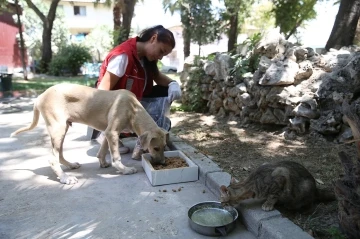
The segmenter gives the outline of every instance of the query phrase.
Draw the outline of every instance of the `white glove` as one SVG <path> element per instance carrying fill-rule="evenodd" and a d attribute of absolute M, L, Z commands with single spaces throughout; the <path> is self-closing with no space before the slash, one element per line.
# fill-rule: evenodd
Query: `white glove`
<path fill-rule="evenodd" d="M 168 98 L 170 102 L 174 102 L 173 101 L 181 98 L 181 93 L 182 95 L 181 91 L 180 86 L 176 81 L 173 81 L 169 83 L 168 88 Z"/>

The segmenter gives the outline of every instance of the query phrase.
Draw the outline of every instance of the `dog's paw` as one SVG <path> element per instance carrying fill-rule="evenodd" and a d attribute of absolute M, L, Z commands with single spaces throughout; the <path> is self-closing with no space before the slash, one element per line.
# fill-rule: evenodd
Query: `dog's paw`
<path fill-rule="evenodd" d="M 111 163 L 109 163 L 105 161 L 106 162 L 100 162 L 100 167 L 103 168 L 107 168 L 111 166 Z"/>
<path fill-rule="evenodd" d="M 60 178 L 60 182 L 63 184 L 69 184 L 67 185 L 75 184 L 79 181 L 78 180 L 76 177 L 72 176 L 70 176 L 64 173 Z"/>
<path fill-rule="evenodd" d="M 79 163 L 75 162 L 76 163 L 70 163 L 69 166 L 70 169 L 78 169 L 81 165 Z"/>
<path fill-rule="evenodd" d="M 123 171 L 119 172 L 125 175 L 131 174 L 135 174 L 137 171 L 137 169 L 133 167 L 125 167 Z"/>

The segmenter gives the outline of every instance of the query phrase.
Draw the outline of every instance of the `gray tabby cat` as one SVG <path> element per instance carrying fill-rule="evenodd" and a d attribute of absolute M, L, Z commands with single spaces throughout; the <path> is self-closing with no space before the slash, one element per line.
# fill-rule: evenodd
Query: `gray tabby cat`
<path fill-rule="evenodd" d="M 220 190 L 221 196 L 220 201 L 224 204 L 237 205 L 242 200 L 251 198 L 260 199 L 266 199 L 262 206 L 263 210 L 268 211 L 273 210 L 275 204 L 281 204 L 286 208 L 292 210 L 297 210 L 304 207 L 310 206 L 317 201 L 330 201 L 335 200 L 334 193 L 327 191 L 317 189 L 315 179 L 307 169 L 298 163 L 289 161 L 280 161 L 280 162 L 265 164 L 259 167 L 253 172 L 242 182 L 236 182 L 233 177 L 228 187 L 221 185 Z"/>

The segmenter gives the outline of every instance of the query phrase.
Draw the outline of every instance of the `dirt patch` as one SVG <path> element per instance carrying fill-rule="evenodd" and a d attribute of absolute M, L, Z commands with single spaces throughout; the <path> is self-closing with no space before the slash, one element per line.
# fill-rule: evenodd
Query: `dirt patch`
<path fill-rule="evenodd" d="M 187 161 L 179 157 L 165 157 L 165 165 L 152 165 L 155 170 L 170 169 L 185 167 L 188 167 Z"/>
<path fill-rule="evenodd" d="M 287 160 L 295 161 L 305 166 L 312 174 L 316 179 L 318 187 L 333 190 L 333 184 L 343 172 L 339 157 L 337 152 L 344 151 L 351 155 L 355 159 L 356 151 L 354 145 L 335 144 L 322 138 L 308 135 L 299 137 L 295 140 L 285 140 L 283 136 L 283 127 L 260 125 L 256 124 L 242 125 L 239 120 L 233 121 L 221 119 L 209 115 L 193 113 L 177 112 L 171 115 L 172 122 L 173 126 L 171 131 L 183 140 L 187 142 L 209 157 L 223 169 L 237 179 L 241 180 L 248 176 L 250 172 L 262 164 L 268 162 Z M 326 204 L 322 203 L 315 205 L 313 208 L 299 212 L 291 212 L 278 207 L 277 208 L 283 215 L 289 219 L 316 238 L 322 239 L 329 238 L 343 238 L 339 231 L 337 212 L 337 201 Z"/>

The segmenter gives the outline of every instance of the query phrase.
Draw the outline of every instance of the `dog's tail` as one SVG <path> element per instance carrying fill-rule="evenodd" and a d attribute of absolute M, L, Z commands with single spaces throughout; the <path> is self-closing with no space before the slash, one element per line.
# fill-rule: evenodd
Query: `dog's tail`
<path fill-rule="evenodd" d="M 40 112 L 38 108 L 37 107 L 37 100 L 34 104 L 33 109 L 33 120 L 30 125 L 19 129 L 12 133 L 11 133 L 10 137 L 12 137 L 22 132 L 31 130 L 37 126 L 39 119 Z"/>

